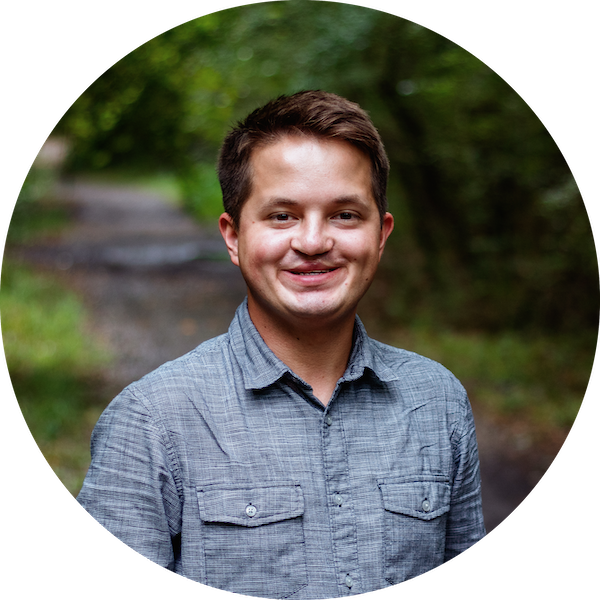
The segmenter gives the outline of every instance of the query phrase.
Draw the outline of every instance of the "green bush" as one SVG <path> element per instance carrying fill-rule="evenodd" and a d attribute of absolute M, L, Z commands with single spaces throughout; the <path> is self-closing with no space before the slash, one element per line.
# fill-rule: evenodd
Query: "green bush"
<path fill-rule="evenodd" d="M 214 220 L 223 212 L 222 195 L 218 179 L 214 165 L 206 163 L 199 163 L 182 174 L 179 179 L 182 201 L 185 209 L 199 221 L 205 221 Z"/>
<path fill-rule="evenodd" d="M 417 327 L 396 335 L 395 343 L 440 362 L 454 373 L 466 387 L 473 402 L 495 414 L 528 420 L 531 424 L 549 428 L 568 429 L 574 421 L 585 393 L 591 370 L 595 344 L 595 336 L 591 335 L 586 339 L 541 335 L 534 336 L 513 332 L 505 332 L 497 334 L 478 332 L 461 332 Z"/>
<path fill-rule="evenodd" d="M 100 347 L 87 329 L 84 307 L 74 294 L 46 275 L 37 273 L 4 259 L 0 304 L 3 339 L 7 363 L 16 397 L 32 434 L 48 461 L 71 492 L 76 493 L 82 483 L 89 460 L 89 437 L 91 428 L 102 410 L 104 395 L 101 388 L 100 368 L 107 365 L 110 359 L 108 351 Z"/>

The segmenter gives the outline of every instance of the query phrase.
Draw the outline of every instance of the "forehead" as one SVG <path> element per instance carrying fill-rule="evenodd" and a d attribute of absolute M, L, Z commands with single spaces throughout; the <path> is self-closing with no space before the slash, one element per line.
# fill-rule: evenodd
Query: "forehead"
<path fill-rule="evenodd" d="M 250 158 L 251 196 L 268 188 L 277 187 L 285 187 L 298 192 L 308 188 L 313 195 L 316 190 L 331 193 L 337 188 L 355 187 L 372 196 L 371 166 L 370 158 L 360 150 L 346 141 L 316 137 L 311 135 L 285 135 L 270 143 L 256 148 Z"/>

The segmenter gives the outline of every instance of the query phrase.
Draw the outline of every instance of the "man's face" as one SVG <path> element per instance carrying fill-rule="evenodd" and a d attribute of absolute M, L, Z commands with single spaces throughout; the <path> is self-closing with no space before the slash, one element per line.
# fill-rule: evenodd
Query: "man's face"
<path fill-rule="evenodd" d="M 251 157 L 252 191 L 242 209 L 237 231 L 228 214 L 221 215 L 220 226 L 233 262 L 240 267 L 248 287 L 248 305 L 253 319 L 311 325 L 332 323 L 354 315 L 358 302 L 367 290 L 375 274 L 385 243 L 393 227 L 393 217 L 387 212 L 381 226 L 379 212 L 372 193 L 370 160 L 351 144 L 343 141 L 321 139 L 310 136 L 287 136 L 277 142 L 255 149 Z"/>

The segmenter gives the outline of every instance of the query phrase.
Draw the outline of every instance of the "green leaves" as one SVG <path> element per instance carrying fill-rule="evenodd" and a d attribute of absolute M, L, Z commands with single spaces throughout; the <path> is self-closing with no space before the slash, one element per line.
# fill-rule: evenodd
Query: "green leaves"
<path fill-rule="evenodd" d="M 381 298 L 381 313 L 400 320 L 421 309 L 433 317 L 461 326 L 539 328 L 596 327 L 598 308 L 597 272 L 593 242 L 583 204 L 563 157 L 542 124 L 510 86 L 477 59 L 448 40 L 414 23 L 380 12 L 347 4 L 295 0 L 253 4 L 211 14 L 164 33 L 132 52 L 99 78 L 74 104 L 57 128 L 72 140 L 71 169 L 130 168 L 176 172 L 180 175 L 188 206 L 198 215 L 216 214 L 218 192 L 206 172 L 213 169 L 220 142 L 232 123 L 271 98 L 303 89 L 318 88 L 338 93 L 360 103 L 370 114 L 381 133 L 391 160 L 390 207 L 400 217 L 387 249 L 391 259 L 385 275 L 392 281 L 387 295 Z M 417 308 L 408 298 L 422 297 Z"/>

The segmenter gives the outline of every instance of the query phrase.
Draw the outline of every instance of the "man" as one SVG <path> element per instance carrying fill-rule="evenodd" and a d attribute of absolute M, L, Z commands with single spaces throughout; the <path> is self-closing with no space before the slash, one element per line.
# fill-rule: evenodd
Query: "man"
<path fill-rule="evenodd" d="M 99 521 L 123 541 L 153 561 L 201 583 L 244 594 L 275 598 L 328 598 L 367 592 L 417 576 L 458 554 L 484 536 L 477 451 L 472 414 L 464 389 L 446 369 L 429 359 L 370 340 L 356 314 L 357 305 L 372 281 L 394 220 L 386 210 L 387 158 L 378 134 L 363 109 L 335 94 L 305 92 L 280 98 L 253 112 L 226 137 L 219 160 L 219 173 L 226 211 L 218 222 L 232 261 L 241 269 L 249 291 L 226 334 L 205 343 L 126 388 L 104 412 L 92 437 L 92 463 L 78 500 Z"/>

